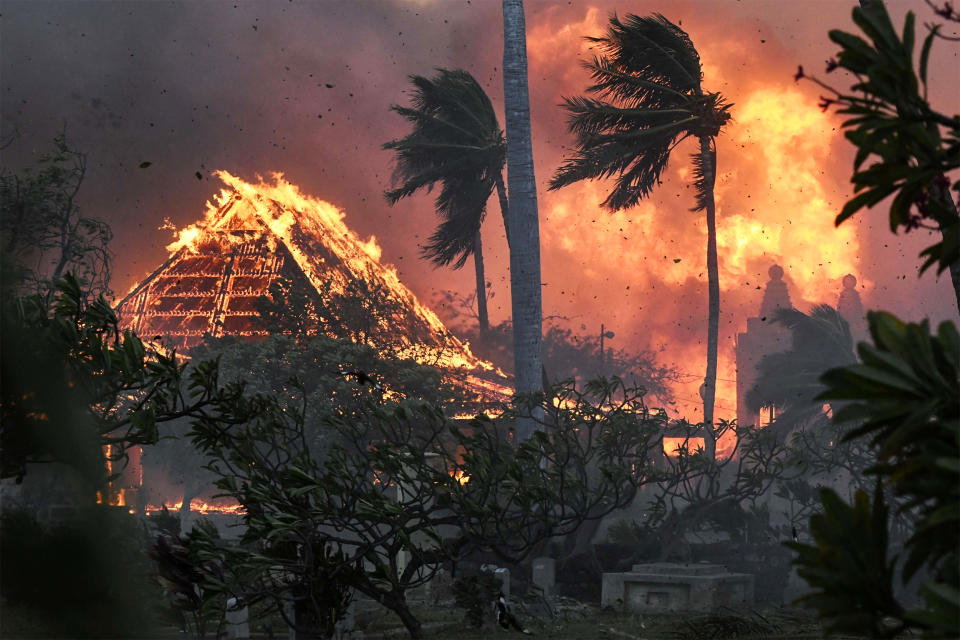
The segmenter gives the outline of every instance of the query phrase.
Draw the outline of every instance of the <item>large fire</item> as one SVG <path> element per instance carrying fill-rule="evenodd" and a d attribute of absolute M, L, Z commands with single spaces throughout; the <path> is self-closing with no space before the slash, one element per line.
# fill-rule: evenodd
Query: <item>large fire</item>
<path fill-rule="evenodd" d="M 699 450 L 704 450 L 705 446 L 705 440 L 701 437 L 664 437 L 662 440 L 663 453 L 669 457 L 678 457 L 681 451 L 685 451 L 690 454 L 696 453 Z"/>
<path fill-rule="evenodd" d="M 384 285 L 393 297 L 404 302 L 435 336 L 445 336 L 444 347 L 440 352 L 424 354 L 412 344 L 410 354 L 418 359 L 448 367 L 488 370 L 494 368 L 489 363 L 473 355 L 468 345 L 453 338 L 433 311 L 421 304 L 400 280 L 394 267 L 380 264 L 382 251 L 374 236 L 364 241 L 344 223 L 345 214 L 332 204 L 302 193 L 297 186 L 286 181 L 281 173 L 272 173 L 272 182 L 266 182 L 261 178 L 256 184 L 245 181 L 221 169 L 213 174 L 227 185 L 207 206 L 204 220 L 180 230 L 176 241 L 167 246 L 172 255 L 183 249 L 198 254 L 203 241 L 211 234 L 230 230 L 267 228 L 290 252 L 305 276 L 320 291 L 329 283 L 333 292 L 344 292 L 348 277 L 360 278 Z M 345 270 L 331 269 L 330 260 L 341 262 Z M 228 236 L 239 242 L 247 242 L 244 236 Z"/>
<path fill-rule="evenodd" d="M 769 266 L 781 264 L 794 306 L 804 310 L 814 303 L 836 304 L 844 274 L 857 274 L 862 289 L 869 291 L 875 284 L 861 274 L 861 248 L 855 224 L 835 228 L 832 222 L 850 191 L 843 172 L 833 170 L 848 163 L 837 115 L 820 111 L 814 97 L 791 84 L 788 65 L 772 80 L 752 69 L 741 71 L 745 48 L 736 35 L 703 25 L 690 31 L 704 62 L 704 85 L 708 90 L 720 89 L 733 104 L 733 119 L 718 139 L 718 177 L 716 189 L 721 300 L 720 343 L 715 418 L 728 420 L 736 418 L 736 370 L 734 342 L 737 331 L 744 331 L 747 317 L 758 315 Z M 671 415 L 696 420 L 703 410 L 698 391 L 705 373 L 707 316 L 706 227 L 702 214 L 688 211 L 694 203 L 689 155 L 697 149 L 689 140 L 675 149 L 662 182 L 648 200 L 628 210 L 611 213 L 598 207 L 611 186 L 603 181 L 581 183 L 556 192 L 540 191 L 546 313 L 561 313 L 589 332 L 603 322 L 617 331 L 616 348 L 659 348 L 663 363 L 676 367 L 681 380 L 672 387 L 675 403 L 666 407 Z M 606 12 L 591 7 L 576 20 L 546 11 L 530 33 L 531 69 L 565 69 L 540 83 L 554 95 L 583 95 L 590 80 L 576 62 L 594 54 L 582 36 L 602 34 L 606 27 Z M 564 154 L 555 141 L 538 145 L 538 178 L 544 184 Z M 545 126 L 554 137 L 564 120 L 551 114 Z M 721 452 L 733 446 L 729 438 L 718 444 Z"/>
<path fill-rule="evenodd" d="M 247 182 L 223 170 L 213 173 L 227 185 L 208 203 L 203 220 L 180 230 L 176 241 L 167 246 L 171 257 L 152 274 L 136 285 L 118 305 L 122 325 L 145 337 L 158 336 L 171 342 L 162 346 L 187 349 L 199 343 L 203 336 L 237 335 L 259 340 L 267 334 L 256 306 L 274 282 L 287 277 L 303 281 L 319 295 L 344 293 L 353 281 L 362 281 L 382 292 L 391 302 L 391 312 L 378 318 L 380 332 L 390 336 L 392 353 L 447 370 L 467 370 L 463 388 L 477 401 L 487 405 L 505 400 L 512 392 L 505 375 L 488 362 L 474 355 L 468 345 L 451 334 L 432 310 L 423 305 L 400 280 L 394 267 L 380 264 L 381 250 L 374 237 L 364 241 L 346 225 L 344 213 L 332 204 L 304 194 L 277 172 L 270 181 Z M 370 338 L 366 340 L 375 348 L 383 347 Z"/>
<path fill-rule="evenodd" d="M 702 410 L 698 389 L 704 380 L 706 321 L 705 227 L 702 214 L 693 213 L 689 155 L 696 147 L 686 143 L 675 149 L 663 182 L 642 205 L 614 214 L 598 209 L 610 186 L 602 182 L 581 184 L 553 193 L 544 188 L 572 141 L 558 103 L 562 96 L 582 95 L 591 81 L 578 62 L 595 53 L 584 37 L 602 34 L 616 3 L 597 0 L 573 5 L 546 3 L 529 7 L 527 27 L 534 151 L 540 206 L 545 315 L 567 317 L 575 331 L 593 332 L 603 323 L 617 333 L 612 348 L 661 350 L 661 363 L 676 367 L 682 380 L 672 387 L 675 404 L 661 403 L 672 415 L 696 420 Z M 687 29 L 702 58 L 705 89 L 722 91 L 733 105 L 733 119 L 718 139 L 718 181 L 716 186 L 721 295 L 721 336 L 716 417 L 734 419 L 736 409 L 734 339 L 749 317 L 757 314 L 770 265 L 781 264 L 794 304 L 803 311 L 812 303 L 835 303 L 844 274 L 855 273 L 866 297 L 875 285 L 861 265 L 861 248 L 854 223 L 834 229 L 832 221 L 849 192 L 849 149 L 839 132 L 837 115 L 819 111 L 816 91 L 790 81 L 797 63 L 808 61 L 775 37 L 762 17 L 749 24 L 717 20 L 694 3 L 673 4 L 667 17 Z M 228 194 L 240 193 L 250 203 L 251 213 L 286 238 L 295 221 L 340 231 L 360 264 L 379 257 L 380 247 L 372 237 L 365 242 L 346 228 L 342 212 L 280 179 L 248 183 L 223 172 L 217 174 L 229 186 L 210 207 L 207 221 L 187 228 L 172 248 L 193 246 Z M 326 128 L 317 166 L 371 200 L 383 187 L 389 158 L 378 146 L 391 136 L 381 130 L 341 124 Z M 412 223 L 388 222 L 385 205 L 369 209 L 378 224 L 390 224 L 394 237 L 381 236 L 388 256 L 409 253 L 415 243 L 414 232 L 426 234 L 435 222 L 430 200 L 409 202 Z M 484 236 L 488 278 L 498 288 L 506 281 L 506 244 L 498 227 L 498 237 Z M 479 75 L 497 67 L 497 54 L 471 45 L 470 71 Z M 426 265 L 408 276 L 415 290 L 425 292 L 437 282 Z M 508 317 L 507 292 L 497 288 L 498 299 L 490 308 L 494 321 Z M 497 11 L 487 8 L 472 37 L 478 41 Z M 502 100 L 495 72 L 485 85 L 496 105 Z M 399 100 L 406 80 L 398 78 L 388 89 L 390 102 Z M 383 278 L 398 282 L 395 269 L 383 267 Z M 308 186 L 329 194 L 320 178 Z M 462 283 L 471 279 L 463 272 L 448 277 Z M 490 215 L 484 228 L 487 233 L 500 216 Z M 321 129 L 300 129 L 305 140 Z M 467 66 L 462 60 L 446 60 L 445 66 Z M 355 142 L 376 152 L 352 151 Z M 269 201 L 284 203 L 280 210 L 270 210 Z M 639 6 L 629 10 L 644 14 L 653 9 Z M 478 20 L 475 2 L 468 20 Z"/>

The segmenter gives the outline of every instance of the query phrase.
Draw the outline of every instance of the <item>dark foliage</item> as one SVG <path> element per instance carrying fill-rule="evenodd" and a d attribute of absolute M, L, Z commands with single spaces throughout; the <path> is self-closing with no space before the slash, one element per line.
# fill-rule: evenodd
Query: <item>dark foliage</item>
<path fill-rule="evenodd" d="M 729 118 L 730 107 L 719 93 L 704 94 L 700 86 L 702 74 L 699 56 L 687 33 L 661 15 L 643 17 L 629 14 L 622 21 L 614 14 L 606 36 L 587 38 L 598 46 L 601 54 L 585 64 L 595 83 L 586 89 L 599 98 L 578 97 L 566 98 L 563 105 L 570 114 L 569 129 L 577 138 L 577 152 L 557 170 L 550 183 L 550 189 L 558 189 L 582 180 L 615 177 L 616 184 L 602 205 L 614 211 L 634 206 L 656 186 L 674 148 L 687 137 L 715 137 Z M 705 181 L 699 154 L 695 162 L 698 209 L 705 207 L 706 190 L 712 191 L 712 180 Z"/>
<path fill-rule="evenodd" d="M 109 293 L 111 255 L 107 246 L 112 237 L 110 226 L 104 221 L 82 215 L 77 198 L 86 174 L 87 156 L 73 148 L 63 133 L 54 138 L 54 153 L 40 155 L 37 167 L 29 168 L 18 174 L 6 169 L 0 172 L 0 288 L 5 297 L 50 291 L 54 282 L 72 271 L 85 286 L 87 295 Z"/>
<path fill-rule="evenodd" d="M 247 600 L 304 601 L 292 585 L 300 585 L 315 597 L 320 581 L 357 590 L 394 611 L 415 638 L 423 633 L 406 600 L 406 591 L 429 581 L 444 562 L 457 559 L 470 550 L 491 551 L 505 559 L 520 560 L 545 539 L 574 532 L 584 521 L 599 518 L 631 502 L 661 428 L 660 420 L 644 411 L 641 392 L 616 382 L 594 382 L 581 393 L 569 386 L 556 389 L 562 410 L 553 412 L 548 433 L 538 432 L 527 441 L 513 447 L 508 426 L 516 410 L 529 413 L 529 407 L 518 406 L 497 422 L 479 418 L 465 426 L 451 422 L 436 408 L 420 402 L 385 403 L 371 396 L 354 415 L 327 415 L 322 424 L 334 432 L 333 443 L 322 461 L 316 456 L 306 421 L 308 402 L 302 388 L 291 381 L 281 401 L 274 395 L 247 395 L 242 385 L 230 384 L 220 390 L 215 410 L 194 424 L 193 442 L 210 456 L 209 468 L 218 476 L 217 486 L 245 506 L 243 547 L 225 548 L 222 565 L 232 573 L 229 583 L 244 593 Z M 195 384 L 216 386 L 211 365 L 203 365 L 195 374 Z M 322 611 L 322 602 L 308 601 L 313 610 Z"/>
<path fill-rule="evenodd" d="M 453 586 L 454 600 L 457 606 L 465 610 L 465 620 L 472 628 L 481 628 L 486 620 L 491 616 L 492 605 L 501 589 L 500 581 L 492 573 L 482 572 L 478 574 L 462 577 L 454 581 Z"/>
<path fill-rule="evenodd" d="M 487 202 L 501 176 L 506 156 L 506 144 L 490 99 L 471 74 L 462 70 L 437 69 L 435 77 L 410 76 L 413 86 L 412 107 L 394 105 L 390 108 L 414 126 L 412 132 L 405 137 L 384 144 L 384 149 L 395 151 L 395 188 L 384 193 L 391 205 L 423 189 L 430 191 L 435 185 L 441 184 L 434 206 L 442 221 L 423 248 L 423 256 L 439 265 L 452 265 L 460 269 L 474 252 L 475 241 L 485 214 Z"/>
<path fill-rule="evenodd" d="M 879 483 L 872 504 L 864 492 L 858 492 L 854 506 L 845 505 L 831 490 L 821 493 L 825 514 L 810 519 L 816 545 L 792 545 L 800 554 L 795 562 L 816 591 L 804 600 L 817 609 L 833 631 L 871 633 L 876 637 L 892 637 L 912 627 L 934 638 L 955 632 L 960 615 L 960 557 L 955 543 L 960 536 L 960 408 L 957 391 L 960 382 L 960 337 L 952 323 L 942 323 L 936 335 L 931 335 L 928 323 L 905 324 L 886 312 L 871 312 L 868 316 L 873 344 L 859 344 L 861 363 L 829 371 L 822 377 L 827 390 L 820 398 L 849 402 L 835 415 L 838 422 L 854 421 L 861 425 L 845 436 L 851 440 L 869 440 L 877 463 L 866 471 L 902 502 L 898 511 L 916 518 L 906 543 L 902 569 L 905 582 L 924 570 L 921 591 L 925 607 L 909 611 L 894 598 L 894 566 L 898 558 L 888 552 L 888 509 Z"/>
<path fill-rule="evenodd" d="M 124 461 L 128 445 L 156 442 L 158 423 L 197 412 L 208 398 L 187 396 L 181 384 L 183 368 L 174 355 L 151 352 L 133 333 L 120 331 L 115 313 L 103 296 L 91 300 L 73 274 L 69 274 L 55 284 L 56 293 L 3 300 L 2 335 L 3 398 L 0 431 L 2 476 L 22 480 L 30 463 L 63 462 L 80 471 L 90 483 L 104 480 L 105 470 L 101 447 L 110 445 L 113 461 Z"/>
<path fill-rule="evenodd" d="M 794 562 L 799 566 L 798 573 L 815 589 L 814 593 L 802 597 L 798 601 L 817 609 L 828 633 L 866 633 L 872 638 L 891 638 L 899 634 L 903 628 L 888 623 L 885 619 L 901 617 L 902 611 L 893 594 L 895 558 L 891 559 L 887 531 L 888 509 L 883 500 L 882 490 L 877 486 L 872 504 L 867 493 L 858 491 L 853 505 L 847 505 L 833 490 L 825 489 L 820 492 L 823 512 L 810 517 L 810 529 L 815 545 L 787 542 L 787 546 L 799 552 Z"/>
<path fill-rule="evenodd" d="M 960 115 L 946 116 L 933 109 L 927 100 L 929 56 L 940 26 L 933 26 L 921 45 L 918 68 L 914 68 L 915 16 L 908 11 L 902 34 L 897 33 L 882 2 L 853 10 L 853 20 L 867 38 L 838 30 L 830 30 L 830 39 L 841 47 L 835 62 L 828 66 L 828 71 L 839 68 L 854 74 L 856 81 L 847 92 L 836 90 L 811 76 L 805 76 L 831 92 L 834 97 L 824 99 L 824 108 L 836 105 L 841 113 L 850 117 L 844 122 L 845 135 L 857 148 L 852 179 L 856 194 L 844 207 L 835 220 L 838 225 L 865 207 L 870 208 L 893 196 L 889 211 L 890 231 L 923 227 L 940 230 L 943 238 L 920 253 L 923 258 L 922 271 L 936 264 L 938 273 L 960 259 L 960 216 L 950 190 L 960 191 L 960 180 L 951 182 L 950 173 L 960 167 Z"/>
<path fill-rule="evenodd" d="M 548 318 L 542 344 L 544 368 L 551 381 L 574 380 L 581 382 L 603 376 L 610 378 L 617 377 L 645 390 L 648 398 L 652 397 L 662 404 L 670 403 L 673 399 L 668 386 L 678 378 L 675 371 L 657 362 L 657 352 L 648 349 L 636 352 L 606 347 L 601 355 L 599 335 L 585 335 L 585 325 L 579 333 Z M 456 334 L 469 343 L 472 351 L 507 373 L 511 373 L 513 368 L 513 338 L 512 325 L 508 320 L 492 327 L 483 334 L 462 319 L 472 312 L 473 296 L 460 296 L 451 292 L 442 292 L 439 304 L 443 307 Z"/>
<path fill-rule="evenodd" d="M 17 606 L 51 622 L 67 638 L 121 638 L 154 637 L 159 620 L 159 590 L 152 586 L 148 578 L 150 567 L 145 553 L 146 537 L 126 510 L 108 507 L 87 507 L 79 511 L 76 517 L 58 522 L 41 523 L 31 511 L 5 505 L 0 524 L 0 585 L 6 606 Z"/>

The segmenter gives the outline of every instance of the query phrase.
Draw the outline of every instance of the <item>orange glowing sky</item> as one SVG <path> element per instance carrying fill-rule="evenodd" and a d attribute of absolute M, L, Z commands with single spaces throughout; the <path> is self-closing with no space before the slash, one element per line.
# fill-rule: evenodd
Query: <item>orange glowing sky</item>
<path fill-rule="evenodd" d="M 411 199 L 391 209 L 380 196 L 390 183 L 390 155 L 379 146 L 405 133 L 404 122 L 387 108 L 406 101 L 407 74 L 430 74 L 435 66 L 466 68 L 480 80 L 497 106 L 502 104 L 500 3 L 493 0 L 360 0 L 350 3 L 127 3 L 123 4 L 7 2 L 1 22 L 3 118 L 17 123 L 23 139 L 8 153 L 25 164 L 66 121 L 72 138 L 90 154 L 90 174 L 83 203 L 87 212 L 110 219 L 116 233 L 116 290 L 122 292 L 161 263 L 171 236 L 157 229 L 165 217 L 181 228 L 202 217 L 205 203 L 220 187 L 208 174 L 222 168 L 247 179 L 279 170 L 305 193 L 333 203 L 345 213 L 345 222 L 365 239 L 375 235 L 385 262 L 396 265 L 401 279 L 426 303 L 441 289 L 472 290 L 473 269 L 436 271 L 418 259 L 418 245 L 434 226 L 430 195 Z M 608 186 L 599 181 L 548 193 L 544 187 L 571 142 L 559 104 L 561 96 L 581 94 L 588 80 L 579 63 L 590 52 L 583 36 L 601 34 L 609 12 L 662 13 L 689 32 L 703 59 L 705 89 L 722 91 L 733 105 L 733 120 L 718 141 L 718 232 L 722 303 L 718 416 L 733 417 L 733 337 L 758 310 L 768 266 L 782 264 L 795 306 L 804 310 L 819 302 L 835 303 L 843 274 L 855 273 L 866 307 L 885 307 L 910 318 L 957 319 L 948 279 L 929 273 L 917 280 L 917 255 L 927 238 L 890 236 L 881 210 L 834 229 L 832 219 L 847 196 L 852 152 L 838 132 L 838 118 L 817 108 L 818 89 L 791 79 L 798 63 L 816 73 L 836 50 L 826 37 L 827 28 L 851 28 L 851 2 L 836 0 L 790 3 L 768 0 L 680 2 L 539 2 L 526 0 L 534 147 L 540 205 L 545 315 L 565 316 L 576 331 L 597 333 L 601 322 L 617 333 L 611 347 L 660 349 L 663 362 L 680 368 L 688 382 L 675 388 L 679 410 L 692 419 L 699 413 L 697 391 L 704 369 L 706 322 L 705 231 L 700 214 L 691 213 L 689 146 L 677 148 L 662 185 L 641 206 L 611 215 L 597 207 Z M 494 199 L 484 226 L 487 277 L 493 284 L 492 320 L 509 316 L 508 263 L 500 216 Z M 950 86 L 958 48 L 941 42 L 934 50 L 932 100 L 948 113 L 960 112 L 960 96 Z M 889 2 L 895 23 L 901 23 L 908 2 Z M 909 3 L 924 21 L 932 19 L 922 2 Z"/>

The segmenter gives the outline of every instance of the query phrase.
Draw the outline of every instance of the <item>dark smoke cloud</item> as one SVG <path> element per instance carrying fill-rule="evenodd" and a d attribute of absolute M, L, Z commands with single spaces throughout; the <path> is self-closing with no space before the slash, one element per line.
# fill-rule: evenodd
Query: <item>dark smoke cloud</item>
<path fill-rule="evenodd" d="M 497 105 L 502 104 L 502 23 L 497 0 L 227 2 L 4 2 L 1 19 L 3 131 L 19 130 L 19 140 L 5 151 L 4 166 L 25 166 L 49 148 L 49 142 L 64 126 L 76 147 L 89 153 L 90 170 L 81 201 L 87 212 L 109 220 L 116 234 L 116 291 L 121 294 L 165 259 L 169 232 L 157 230 L 165 218 L 182 227 L 200 218 L 205 200 L 221 187 L 208 174 L 219 167 L 245 178 L 280 170 L 304 192 L 326 199 L 345 210 L 347 223 L 364 237 L 374 234 L 407 284 L 427 302 L 436 289 L 472 290 L 472 271 L 437 271 L 418 259 L 418 244 L 434 227 L 430 195 L 387 207 L 381 194 L 390 184 L 390 156 L 380 145 L 405 133 L 404 122 L 387 108 L 407 101 L 408 74 L 430 74 L 435 67 L 463 67 L 475 75 Z M 616 347 L 664 347 L 664 359 L 700 376 L 705 328 L 706 298 L 701 221 L 687 210 L 692 199 L 680 172 L 688 161 L 682 153 L 671 164 L 671 175 L 650 201 L 659 214 L 647 218 L 638 211 L 618 217 L 597 212 L 596 202 L 576 202 L 576 195 L 605 193 L 603 186 L 560 194 L 540 193 L 546 314 L 569 316 L 573 328 L 594 332 L 602 321 L 617 330 Z M 582 93 L 587 77 L 577 64 L 588 55 L 581 36 L 598 34 L 611 10 L 644 14 L 661 11 L 688 30 L 703 55 L 706 88 L 725 92 L 735 103 L 767 85 L 790 85 L 797 63 L 813 71 L 836 50 L 825 37 L 828 27 L 850 28 L 850 3 L 716 2 L 526 2 L 537 182 L 543 187 L 571 143 L 559 103 L 561 96 Z M 926 274 L 918 283 L 916 255 L 928 239 L 916 235 L 894 238 L 887 231 L 883 212 L 877 210 L 855 222 L 861 249 L 857 275 L 874 284 L 864 290 L 865 302 L 914 318 L 930 315 L 936 320 L 957 316 L 948 278 Z M 728 359 L 732 337 L 756 307 L 771 256 L 750 257 L 749 282 L 725 293 L 722 324 Z M 760 165 L 738 160 L 732 134 L 720 140 L 721 173 L 731 171 L 719 218 L 748 210 Z M 493 201 L 485 225 L 488 279 L 493 282 L 492 317 L 497 321 L 509 316 L 507 257 L 498 208 Z M 823 169 L 831 207 L 847 198 L 850 154 L 839 139 Z M 610 234 L 601 247 L 570 244 L 564 238 L 589 228 Z M 941 42 L 930 76 L 948 79 L 954 50 Z M 663 236 L 668 255 L 635 256 L 644 234 Z M 960 110 L 956 92 L 937 85 L 931 98 L 951 114 Z M 557 202 L 572 202 L 582 220 L 550 216 Z M 796 301 L 834 303 L 795 289 Z M 895 22 L 901 22 L 907 3 L 890 3 Z M 682 258 L 671 273 L 653 261 Z M 815 109 L 816 89 L 799 87 Z"/>

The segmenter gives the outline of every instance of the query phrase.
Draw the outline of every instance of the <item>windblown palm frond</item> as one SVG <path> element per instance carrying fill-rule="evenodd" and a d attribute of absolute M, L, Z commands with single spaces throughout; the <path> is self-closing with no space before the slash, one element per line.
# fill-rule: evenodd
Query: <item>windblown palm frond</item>
<path fill-rule="evenodd" d="M 557 189 L 581 180 L 616 177 L 615 187 L 602 204 L 611 211 L 634 206 L 657 185 L 673 148 L 688 136 L 715 136 L 729 117 L 729 107 L 720 94 L 703 94 L 700 83 L 702 75 L 699 56 L 688 35 L 660 14 L 648 17 L 628 16 L 622 21 L 613 14 L 606 36 L 587 39 L 599 45 L 600 55 L 585 64 L 595 83 L 586 89 L 599 97 L 565 97 L 563 105 L 570 115 L 568 127 L 575 134 L 577 147 L 573 156 L 565 160 L 550 182 L 550 189 Z M 698 189 L 698 208 L 704 202 Z"/>
<path fill-rule="evenodd" d="M 442 221 L 423 249 L 423 255 L 439 265 L 453 264 L 456 269 L 462 267 L 473 252 L 474 240 L 485 215 L 486 203 L 500 176 L 505 162 L 505 142 L 491 102 L 473 76 L 462 70 L 437 69 L 435 77 L 410 76 L 414 88 L 410 107 L 395 105 L 390 108 L 414 125 L 411 133 L 403 138 L 386 143 L 384 148 L 395 152 L 394 188 L 384 194 L 391 204 L 422 189 L 429 191 L 439 182 L 440 190 L 434 205 Z"/>
<path fill-rule="evenodd" d="M 675 90 L 683 94 L 699 92 L 702 75 L 699 55 L 687 33 L 660 14 L 644 17 L 628 14 L 623 22 L 613 13 L 606 36 L 587 39 L 598 44 L 603 55 L 619 68 L 641 78 Z"/>
<path fill-rule="evenodd" d="M 773 319 L 792 331 L 791 348 L 786 352 L 770 354 L 762 358 L 757 368 L 757 383 L 747 394 L 747 407 L 756 413 L 764 407 L 776 406 L 781 412 L 775 423 L 781 431 L 786 432 L 822 414 L 822 402 L 815 399 L 826 389 L 819 377 L 826 371 L 856 362 L 853 339 L 847 321 L 830 305 L 817 305 L 808 315 L 793 309 L 779 309 Z"/>

